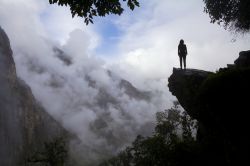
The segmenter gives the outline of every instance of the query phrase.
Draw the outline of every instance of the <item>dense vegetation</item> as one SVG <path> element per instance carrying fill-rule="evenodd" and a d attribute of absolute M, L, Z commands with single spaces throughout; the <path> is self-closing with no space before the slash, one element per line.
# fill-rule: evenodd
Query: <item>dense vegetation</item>
<path fill-rule="evenodd" d="M 192 165 L 198 162 L 196 157 L 197 155 L 195 136 L 196 128 L 196 122 L 190 118 L 185 111 L 181 111 L 179 104 L 175 102 L 173 107 L 163 112 L 158 112 L 156 115 L 157 123 L 154 134 L 150 137 L 143 137 L 139 135 L 132 144 L 132 146 L 128 147 L 123 151 L 115 157 L 100 164 L 100 166 L 128 166 L 132 165 L 139 166 L 173 166 L 184 165 L 188 164 Z"/>
<path fill-rule="evenodd" d="M 109 14 L 114 14 L 121 15 L 124 10 L 124 8 L 121 3 L 126 1 L 127 6 L 133 11 L 135 7 L 139 7 L 139 2 L 136 0 L 49 0 L 50 4 L 54 4 L 55 3 L 62 6 L 65 5 L 65 6 L 69 6 L 71 11 L 72 17 L 76 15 L 80 17 L 84 17 L 86 25 L 90 22 L 93 23 L 93 17 L 96 16 L 105 16 Z"/>
<path fill-rule="evenodd" d="M 210 17 L 212 23 L 216 23 L 224 25 L 224 27 L 237 32 L 249 32 L 250 28 L 250 0 L 203 0 L 205 4 L 204 10 Z M 83 17 L 86 24 L 90 22 L 93 23 L 93 17 L 98 16 L 102 17 L 111 14 L 115 14 L 120 15 L 124 12 L 123 2 L 133 11 L 135 7 L 139 7 L 139 3 L 138 0 L 49 0 L 49 4 L 57 4 L 61 6 L 69 6 L 71 11 L 72 17 L 76 16 Z"/>
<path fill-rule="evenodd" d="M 202 137 L 198 140 L 202 143 L 204 152 L 208 154 L 212 154 L 210 160 L 217 161 L 224 165 L 241 165 L 246 162 L 248 162 L 248 150 L 250 146 L 249 140 L 250 136 L 243 134 L 250 129 L 248 127 L 249 116 L 248 118 L 249 104 L 249 97 L 247 97 L 250 92 L 250 68 L 244 68 L 224 69 L 209 77 L 202 85 L 197 96 L 197 102 L 194 108 L 196 112 L 199 112 L 199 122 L 201 122 L 203 126 L 203 132 Z"/>
<path fill-rule="evenodd" d="M 209 74 L 207 78 L 202 82 L 194 95 L 196 101 L 192 106 L 192 111 L 196 112 L 197 124 L 197 128 L 193 120 L 189 117 L 185 111 L 180 111 L 180 107 L 176 104 L 170 109 L 156 114 L 157 122 L 154 133 L 151 137 L 146 137 L 138 136 L 131 146 L 128 147 L 115 157 L 100 164 L 100 166 L 181 166 L 185 165 L 200 166 L 222 165 L 233 166 L 243 165 L 245 163 L 249 163 L 248 158 L 250 145 L 249 141 L 250 137 L 246 132 L 249 130 L 248 123 L 249 98 L 245 96 L 250 94 L 250 67 L 236 67 L 234 68 L 224 68 L 213 74 Z M 185 83 L 189 82 L 191 87 L 198 83 L 193 79 L 187 79 Z M 197 129 L 197 135 L 194 134 Z"/>
<path fill-rule="evenodd" d="M 35 152 L 29 157 L 27 159 L 25 162 L 24 166 L 42 166 L 40 165 L 49 166 L 65 166 L 66 163 L 68 158 L 68 148 L 64 139 L 65 138 L 59 137 L 54 139 L 49 142 L 45 142 L 42 148 Z"/>
<path fill-rule="evenodd" d="M 225 28 L 228 28 L 237 32 L 249 32 L 250 28 L 250 1 L 248 0 L 203 0 L 205 4 L 205 12 L 209 14 L 212 23 L 218 22 L 217 23 L 219 24 L 223 24 Z"/>

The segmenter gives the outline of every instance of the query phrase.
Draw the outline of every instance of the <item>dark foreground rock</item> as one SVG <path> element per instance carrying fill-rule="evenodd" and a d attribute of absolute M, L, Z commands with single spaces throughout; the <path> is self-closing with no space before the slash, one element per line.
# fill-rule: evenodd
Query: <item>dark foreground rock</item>
<path fill-rule="evenodd" d="M 239 57 L 235 62 L 235 67 L 225 68 L 215 73 L 205 71 L 190 69 L 184 70 L 176 69 L 174 68 L 173 73 L 169 78 L 169 88 L 173 95 L 175 95 L 183 107 L 193 118 L 197 119 L 199 125 L 198 128 L 197 141 L 200 146 L 199 152 L 203 165 L 243 165 L 244 162 L 249 163 L 248 157 L 250 157 L 248 152 L 250 147 L 250 136 L 246 134 L 249 130 L 248 123 L 249 119 L 248 114 L 249 108 L 250 80 L 249 55 L 249 51 L 241 52 Z"/>
<path fill-rule="evenodd" d="M 190 69 L 182 70 L 177 68 L 173 68 L 173 73 L 169 78 L 168 80 L 169 82 L 168 86 L 170 91 L 173 95 L 177 97 L 179 102 L 191 116 L 197 118 L 197 117 L 196 113 L 192 110 L 194 109 L 192 108 L 196 101 L 195 97 L 199 91 L 198 91 L 202 84 L 208 77 L 213 72 L 203 71 L 204 70 Z"/>

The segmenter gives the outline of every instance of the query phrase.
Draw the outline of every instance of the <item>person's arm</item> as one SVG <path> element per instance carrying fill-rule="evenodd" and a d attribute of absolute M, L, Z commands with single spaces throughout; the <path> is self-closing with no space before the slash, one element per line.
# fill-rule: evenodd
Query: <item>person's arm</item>
<path fill-rule="evenodd" d="M 186 44 L 185 46 L 185 50 L 186 56 L 188 54 Z"/>
<path fill-rule="evenodd" d="M 178 54 L 180 57 L 180 45 L 178 45 Z"/>

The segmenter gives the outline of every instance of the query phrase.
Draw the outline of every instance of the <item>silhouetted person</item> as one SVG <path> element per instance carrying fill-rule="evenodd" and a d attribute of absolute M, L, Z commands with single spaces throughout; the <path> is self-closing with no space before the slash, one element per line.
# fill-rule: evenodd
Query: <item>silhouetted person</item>
<path fill-rule="evenodd" d="M 178 53 L 180 61 L 180 66 L 182 70 L 182 59 L 184 64 L 184 69 L 186 69 L 186 63 L 187 49 L 185 43 L 184 45 L 184 41 L 185 40 L 181 39 L 179 44 L 178 47 Z"/>

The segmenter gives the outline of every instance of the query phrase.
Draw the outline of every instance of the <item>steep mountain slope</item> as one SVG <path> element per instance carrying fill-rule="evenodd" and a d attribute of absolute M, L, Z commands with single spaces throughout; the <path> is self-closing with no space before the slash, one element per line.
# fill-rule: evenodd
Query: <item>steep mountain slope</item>
<path fill-rule="evenodd" d="M 9 153 L 13 152 L 16 147 L 20 144 L 27 147 L 23 142 L 27 140 L 25 134 L 29 135 L 34 144 L 41 144 L 45 141 L 50 140 L 59 135 L 63 130 L 57 122 L 61 124 L 77 138 L 70 141 L 71 151 L 76 159 L 83 165 L 92 165 L 103 159 L 115 154 L 121 149 L 132 141 L 138 134 L 149 135 L 152 133 L 154 126 L 154 117 L 156 111 L 161 111 L 165 109 L 166 94 L 162 92 L 160 87 L 164 87 L 165 80 L 151 81 L 153 86 L 140 89 L 125 79 L 118 74 L 105 68 L 98 59 L 83 54 L 85 53 L 74 54 L 70 51 L 65 47 L 56 47 L 51 43 L 43 39 L 37 40 L 40 42 L 35 49 L 31 47 L 36 46 L 31 43 L 28 48 L 17 45 L 13 46 L 14 53 L 13 54 L 16 64 L 17 71 L 16 71 L 9 42 L 6 35 L 1 30 L 1 65 L 2 71 L 1 75 L 2 83 L 1 95 L 2 100 L 1 107 L 1 123 L 4 128 L 9 123 L 10 128 L 6 129 L 1 129 L 1 139 L 3 144 L 7 141 L 7 137 L 11 137 L 13 141 L 19 141 L 14 147 L 10 148 Z M 24 132 L 21 131 L 22 125 L 27 123 L 31 128 L 26 127 Z M 8 146 L 8 143 L 1 152 L 3 157 Z M 29 86 L 16 77 L 16 72 Z M 46 111 L 36 102 L 32 94 L 45 109 Z M 17 123 L 11 124 L 16 115 Z M 27 150 L 20 150 L 17 154 L 21 154 Z M 12 161 L 9 158 L 2 162 Z M 9 104 L 3 100 L 10 100 Z M 56 119 L 56 123 L 49 115 Z M 15 156 L 11 158 L 17 158 L 20 156 Z M 14 139 L 14 134 L 18 135 Z M 17 105 L 13 104 L 16 100 Z M 26 112 L 21 110 L 25 108 Z M 28 108 L 27 103 L 30 103 Z"/>
<path fill-rule="evenodd" d="M 45 142 L 49 142 L 56 138 L 61 136 L 66 137 L 68 133 L 66 132 L 64 128 L 51 117 L 37 102 L 34 98 L 32 93 L 30 89 L 25 82 L 19 79 L 16 74 L 15 64 L 12 57 L 12 51 L 10 47 L 10 43 L 8 37 L 0 26 L 0 97 L 0 166 L 18 166 L 24 163 L 28 156 L 41 149 Z"/>

